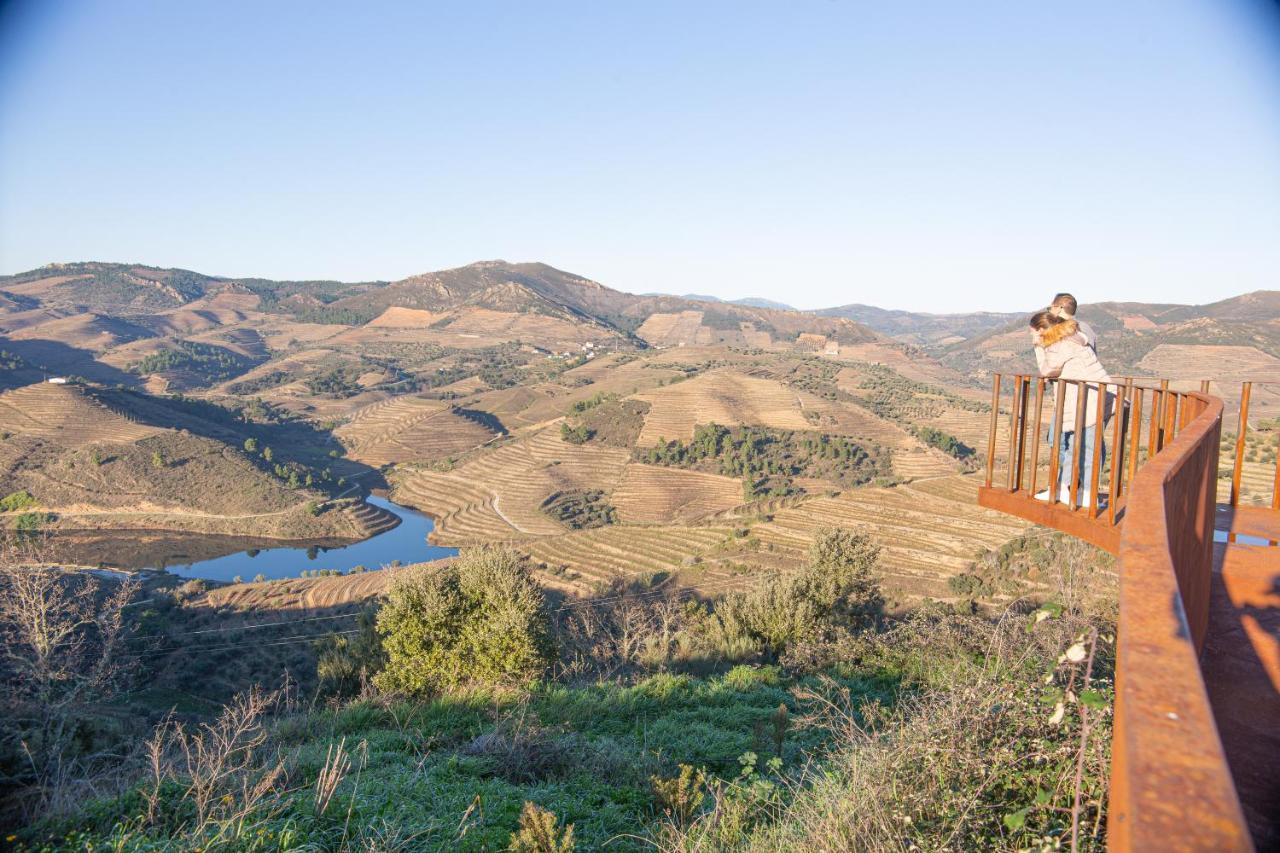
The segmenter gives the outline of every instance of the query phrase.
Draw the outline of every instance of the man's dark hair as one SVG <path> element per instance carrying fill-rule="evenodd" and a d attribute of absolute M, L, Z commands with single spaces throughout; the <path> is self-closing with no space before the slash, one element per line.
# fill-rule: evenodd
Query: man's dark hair
<path fill-rule="evenodd" d="M 1051 307 L 1063 309 L 1068 314 L 1072 316 L 1076 314 L 1078 306 L 1076 298 L 1068 293 L 1058 293 L 1051 302 Z"/>

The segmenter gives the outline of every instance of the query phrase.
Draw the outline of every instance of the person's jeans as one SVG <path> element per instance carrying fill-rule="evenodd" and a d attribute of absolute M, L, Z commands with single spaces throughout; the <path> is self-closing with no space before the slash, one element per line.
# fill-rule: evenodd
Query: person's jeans
<path fill-rule="evenodd" d="M 1073 456 L 1078 460 L 1077 482 L 1079 486 L 1080 501 L 1083 505 L 1089 494 L 1092 484 L 1095 434 L 1100 425 L 1084 428 L 1082 441 L 1077 442 L 1075 430 L 1063 432 L 1059 449 L 1059 467 L 1058 486 L 1060 492 L 1070 490 L 1071 467 Z M 1106 445 L 1104 440 L 1099 448 L 1101 453 L 1100 472 L 1106 460 Z"/>

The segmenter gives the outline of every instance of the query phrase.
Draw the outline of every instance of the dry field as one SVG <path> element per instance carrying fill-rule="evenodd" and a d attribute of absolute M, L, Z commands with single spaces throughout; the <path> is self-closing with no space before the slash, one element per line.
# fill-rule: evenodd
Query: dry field
<path fill-rule="evenodd" d="M 1188 345 L 1162 344 L 1152 349 L 1137 365 L 1143 371 L 1153 376 L 1192 379 L 1240 377 L 1264 368 L 1280 368 L 1280 360 L 1254 347 L 1241 346 Z"/>
<path fill-rule="evenodd" d="M 709 329 L 706 335 L 708 341 L 699 341 L 699 332 L 702 331 L 701 322 L 704 315 L 701 311 L 690 310 L 677 313 L 659 313 L 650 315 L 637 330 L 636 335 L 653 346 L 662 347 L 693 345 L 710 342 Z"/>
<path fill-rule="evenodd" d="M 686 441 L 691 439 L 697 425 L 715 422 L 724 426 L 755 425 L 787 430 L 806 430 L 814 427 L 804 416 L 797 393 L 778 381 L 748 376 L 728 370 L 716 370 L 683 382 L 635 395 L 639 399 L 652 404 L 637 443 L 641 447 L 657 446 L 660 439 Z"/>
<path fill-rule="evenodd" d="M 881 562 L 887 588 L 900 595 L 945 598 L 952 596 L 946 584 L 948 577 L 963 572 L 980 549 L 997 547 L 1031 526 L 1021 520 L 976 506 L 977 479 L 971 476 L 950 476 L 887 489 L 865 488 L 848 491 L 835 498 L 816 498 L 776 512 L 772 521 L 754 526 L 753 534 L 776 551 L 802 560 L 818 528 L 832 526 L 866 530 L 883 548 Z"/>
<path fill-rule="evenodd" d="M 386 328 L 403 328 L 418 329 L 425 328 L 447 316 L 447 314 L 395 306 L 387 308 L 381 315 L 368 323 L 365 327 Z"/>
<path fill-rule="evenodd" d="M 393 341 L 434 344 L 459 349 L 471 349 L 490 346 L 498 342 L 516 340 L 554 350 L 577 350 L 581 344 L 589 341 L 599 343 L 614 337 L 614 333 L 605 328 L 544 315 L 496 311 L 483 308 L 464 308 L 436 315 L 429 325 L 417 325 L 416 321 L 430 312 L 401 309 L 389 315 L 387 311 L 366 325 L 345 330 L 329 341 L 334 344 L 349 346 L 375 342 Z"/>
<path fill-rule="evenodd" d="M 29 326 L 9 334 L 13 340 L 47 340 L 78 349 L 101 353 L 150 333 L 121 321 L 93 314 L 82 314 L 50 320 Z"/>
<path fill-rule="evenodd" d="M 985 402 L 990 397 L 983 395 L 981 389 L 976 387 L 962 374 L 945 366 L 930 358 L 921 358 L 907 353 L 896 347 L 872 342 L 868 343 L 841 345 L 840 359 L 885 365 L 912 381 L 943 387 L 961 396 Z"/>

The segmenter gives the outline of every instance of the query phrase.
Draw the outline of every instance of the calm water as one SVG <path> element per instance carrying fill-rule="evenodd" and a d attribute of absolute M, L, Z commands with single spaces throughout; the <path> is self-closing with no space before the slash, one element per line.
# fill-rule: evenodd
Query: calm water
<path fill-rule="evenodd" d="M 200 560 L 183 565 L 170 562 L 162 568 L 183 577 L 227 581 L 238 575 L 247 582 L 260 573 L 269 579 L 296 577 L 304 570 L 335 569 L 346 572 L 359 565 L 375 570 L 398 559 L 401 563 L 423 562 L 457 554 L 457 549 L 429 545 L 425 538 L 435 525 L 428 516 L 378 497 L 369 497 L 368 502 L 400 517 L 400 524 L 385 532 L 357 543 L 327 549 L 323 547 L 290 547 L 243 551 L 212 559 Z"/>
<path fill-rule="evenodd" d="M 378 497 L 369 497 L 368 502 L 399 516 L 401 524 L 377 536 L 352 544 L 331 541 L 281 547 L 278 541 L 226 536 L 182 535 L 145 531 L 109 531 L 54 536 L 55 557 L 82 565 L 100 565 L 131 569 L 165 569 L 181 577 L 228 581 L 238 575 L 246 582 L 260 574 L 269 579 L 297 577 L 305 570 L 334 569 L 346 572 L 361 564 L 371 571 L 397 560 L 404 564 L 427 561 L 457 554 L 457 549 L 429 545 L 425 538 L 435 525 L 428 516 Z"/>

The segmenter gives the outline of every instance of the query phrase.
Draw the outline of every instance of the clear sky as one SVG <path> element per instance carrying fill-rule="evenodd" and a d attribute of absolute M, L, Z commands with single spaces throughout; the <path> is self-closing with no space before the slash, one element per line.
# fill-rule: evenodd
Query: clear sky
<path fill-rule="evenodd" d="M 11 273 L 59 260 L 133 261 L 224 275 L 284 278 L 392 279 L 483 259 L 540 260 L 624 290 L 768 297 L 806 308 L 855 302 L 920 310 L 1021 310 L 1067 288 L 1083 300 L 1208 301 L 1259 288 L 1280 288 L 1280 24 L 1273 3 L 1200 0 L 715 2 L 699 0 L 323 3 L 282 0 L 107 0 L 0 2 L 0 272 Z"/>

